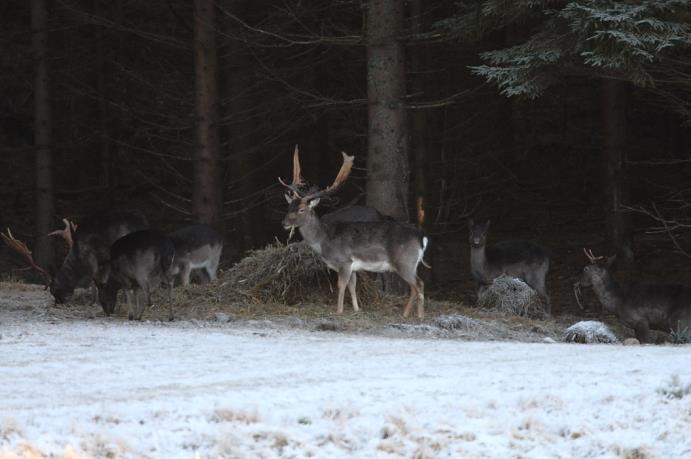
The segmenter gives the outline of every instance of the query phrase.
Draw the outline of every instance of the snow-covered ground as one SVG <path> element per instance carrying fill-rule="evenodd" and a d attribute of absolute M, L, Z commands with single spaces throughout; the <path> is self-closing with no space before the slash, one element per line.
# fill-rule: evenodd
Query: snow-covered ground
<path fill-rule="evenodd" d="M 643 346 L 467 342 L 446 339 L 394 338 L 231 324 L 203 327 L 190 321 L 171 324 L 131 323 L 110 319 L 48 321 L 4 319 L 0 310 L 0 457 L 106 457 L 199 458 L 310 457 L 502 458 L 523 457 L 691 458 L 691 394 L 684 395 L 684 385 L 691 383 L 691 346 Z"/>

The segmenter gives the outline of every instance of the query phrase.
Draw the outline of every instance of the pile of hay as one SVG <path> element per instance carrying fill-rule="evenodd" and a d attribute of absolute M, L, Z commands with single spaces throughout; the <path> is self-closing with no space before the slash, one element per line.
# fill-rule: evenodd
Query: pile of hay
<path fill-rule="evenodd" d="M 567 329 L 564 336 L 564 341 L 569 342 L 589 344 L 596 343 L 616 343 L 619 341 L 606 324 L 598 321 L 581 321 L 574 324 Z"/>
<path fill-rule="evenodd" d="M 540 298 L 536 292 L 531 287 L 521 280 L 509 276 L 503 275 L 494 279 L 491 284 L 480 289 L 478 296 L 478 306 L 483 308 L 496 310 L 500 312 L 531 318 L 543 318 L 545 315 L 544 307 Z"/>
<path fill-rule="evenodd" d="M 257 303 L 280 303 L 289 305 L 310 302 L 337 302 L 337 287 L 336 276 L 304 242 L 294 243 L 285 245 L 277 241 L 263 249 L 254 251 L 224 273 L 220 283 L 221 294 L 226 300 L 249 301 Z M 380 294 L 373 277 L 364 273 L 358 273 L 357 282 L 358 301 L 363 304 L 369 304 L 380 300 Z M 344 306 L 349 308 L 350 302 L 347 290 Z"/>

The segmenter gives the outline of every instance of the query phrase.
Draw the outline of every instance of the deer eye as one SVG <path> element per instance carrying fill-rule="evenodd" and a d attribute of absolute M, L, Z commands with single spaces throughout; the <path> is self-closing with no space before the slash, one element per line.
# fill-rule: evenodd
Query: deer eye
<path fill-rule="evenodd" d="M 588 267 L 590 266 L 586 266 L 585 268 L 584 266 L 584 271 L 587 272 L 588 272 L 590 268 Z"/>
<path fill-rule="evenodd" d="M 304 208 L 300 208 L 298 211 L 298 213 L 302 214 L 306 211 L 305 210 Z"/>

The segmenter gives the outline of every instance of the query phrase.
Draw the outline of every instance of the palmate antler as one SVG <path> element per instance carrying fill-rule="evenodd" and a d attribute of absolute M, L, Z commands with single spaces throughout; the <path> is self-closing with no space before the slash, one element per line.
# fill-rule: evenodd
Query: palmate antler
<path fill-rule="evenodd" d="M 347 179 L 352 169 L 354 161 L 354 156 L 350 156 L 342 151 L 343 163 L 334 181 L 331 185 L 324 189 L 313 192 L 303 196 L 300 192 L 299 187 L 305 184 L 301 176 L 301 168 L 299 158 L 299 151 L 296 144 L 293 156 L 293 178 L 291 184 L 287 184 L 280 178 L 278 179 L 281 184 L 292 192 L 291 198 L 298 198 L 307 201 L 335 192 Z"/>
<path fill-rule="evenodd" d="M 590 263 L 595 263 L 600 260 L 604 259 L 604 256 L 594 256 L 592 249 L 589 249 L 583 248 L 583 250 Z"/>
<path fill-rule="evenodd" d="M 48 236 L 59 236 L 63 238 L 66 242 L 69 249 L 72 249 L 74 243 L 73 239 L 73 235 L 77 228 L 77 225 L 66 218 L 63 218 L 62 220 L 65 226 L 65 228 L 61 230 L 56 230 L 48 234 Z"/>
<path fill-rule="evenodd" d="M 7 245 L 14 250 L 22 255 L 27 260 L 31 267 L 42 274 L 46 281 L 46 286 L 50 281 L 50 275 L 45 269 L 35 263 L 32 253 L 24 242 L 16 239 L 12 234 L 9 228 L 7 228 L 6 233 L 0 233 L 0 236 Z"/>

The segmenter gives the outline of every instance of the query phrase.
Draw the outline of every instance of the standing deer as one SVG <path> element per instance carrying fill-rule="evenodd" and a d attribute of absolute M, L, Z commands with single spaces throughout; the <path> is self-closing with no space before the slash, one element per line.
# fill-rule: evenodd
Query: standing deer
<path fill-rule="evenodd" d="M 108 262 L 110 255 L 110 247 L 115 241 L 125 235 L 148 227 L 148 223 L 144 215 L 137 211 L 111 211 L 89 216 L 76 226 L 66 220 L 64 230 L 51 233 L 51 235 L 59 235 L 65 238 L 69 247 L 69 251 L 60 269 L 52 278 L 50 290 L 58 304 L 68 301 L 78 283 L 85 275 L 95 281 L 99 276 L 99 272 Z"/>
<path fill-rule="evenodd" d="M 319 219 L 315 210 L 321 198 L 332 194 L 340 187 L 350 174 L 354 158 L 343 153 L 343 164 L 332 185 L 322 190 L 308 192 L 304 194 L 299 190 L 303 183 L 300 173 L 299 154 L 296 146 L 293 158 L 293 179 L 290 185 L 279 179 L 280 183 L 290 191 L 285 197 L 289 205 L 287 213 L 282 223 L 285 229 L 292 231 L 298 228 L 305 242 L 318 254 L 328 267 L 338 273 L 338 295 L 337 314 L 342 314 L 346 285 L 349 290 L 354 311 L 359 310 L 356 292 L 356 271 L 386 272 L 395 271 L 410 287 L 410 297 L 404 309 L 403 315 L 407 318 L 417 297 L 417 317 L 424 318 L 424 284 L 417 274 L 417 265 L 422 262 L 428 239 L 420 230 L 410 225 L 390 220 L 365 222 L 361 221 L 339 221 L 325 222 Z"/>
<path fill-rule="evenodd" d="M 112 313 L 117 301 L 117 294 L 120 289 L 125 289 L 128 303 L 128 320 L 141 320 L 144 308 L 144 300 L 140 298 L 140 292 L 144 293 L 147 304 L 151 303 L 151 292 L 163 282 L 168 285 L 169 315 L 169 320 L 173 320 L 172 299 L 172 281 L 171 268 L 174 262 L 175 250 L 173 242 L 165 233 L 155 230 L 143 230 L 128 234 L 114 242 L 110 250 L 110 262 L 102 269 L 99 281 L 99 299 L 106 314 Z"/>
<path fill-rule="evenodd" d="M 215 229 L 208 225 L 198 224 L 184 227 L 168 234 L 174 245 L 175 251 L 175 258 L 171 267 L 171 276 L 179 276 L 180 282 L 183 286 L 189 286 L 191 270 L 203 270 L 209 281 L 215 281 L 220 258 L 223 248 L 223 238 Z"/>
<path fill-rule="evenodd" d="M 591 251 L 583 249 L 589 262 L 583 269 L 580 279 L 573 287 L 579 304 L 582 308 L 579 300 L 580 286 L 591 286 L 604 309 L 614 314 L 628 327 L 633 329 L 636 337 L 641 343 L 650 341 L 649 336 L 649 330 L 656 330 L 665 332 L 691 330 L 691 288 L 675 284 L 658 284 L 635 282 L 621 285 L 611 275 L 611 267 L 616 260 L 616 256 L 610 257 L 603 263 L 604 257 L 595 257 Z"/>
<path fill-rule="evenodd" d="M 470 259 L 471 273 L 481 286 L 491 284 L 494 279 L 504 274 L 523 280 L 541 296 L 545 303 L 545 311 L 548 316 L 551 312 L 550 298 L 546 288 L 546 278 L 550 265 L 550 255 L 548 249 L 529 241 L 502 241 L 487 247 L 487 235 L 491 221 L 483 223 L 476 223 L 470 218 L 469 225 Z"/>

